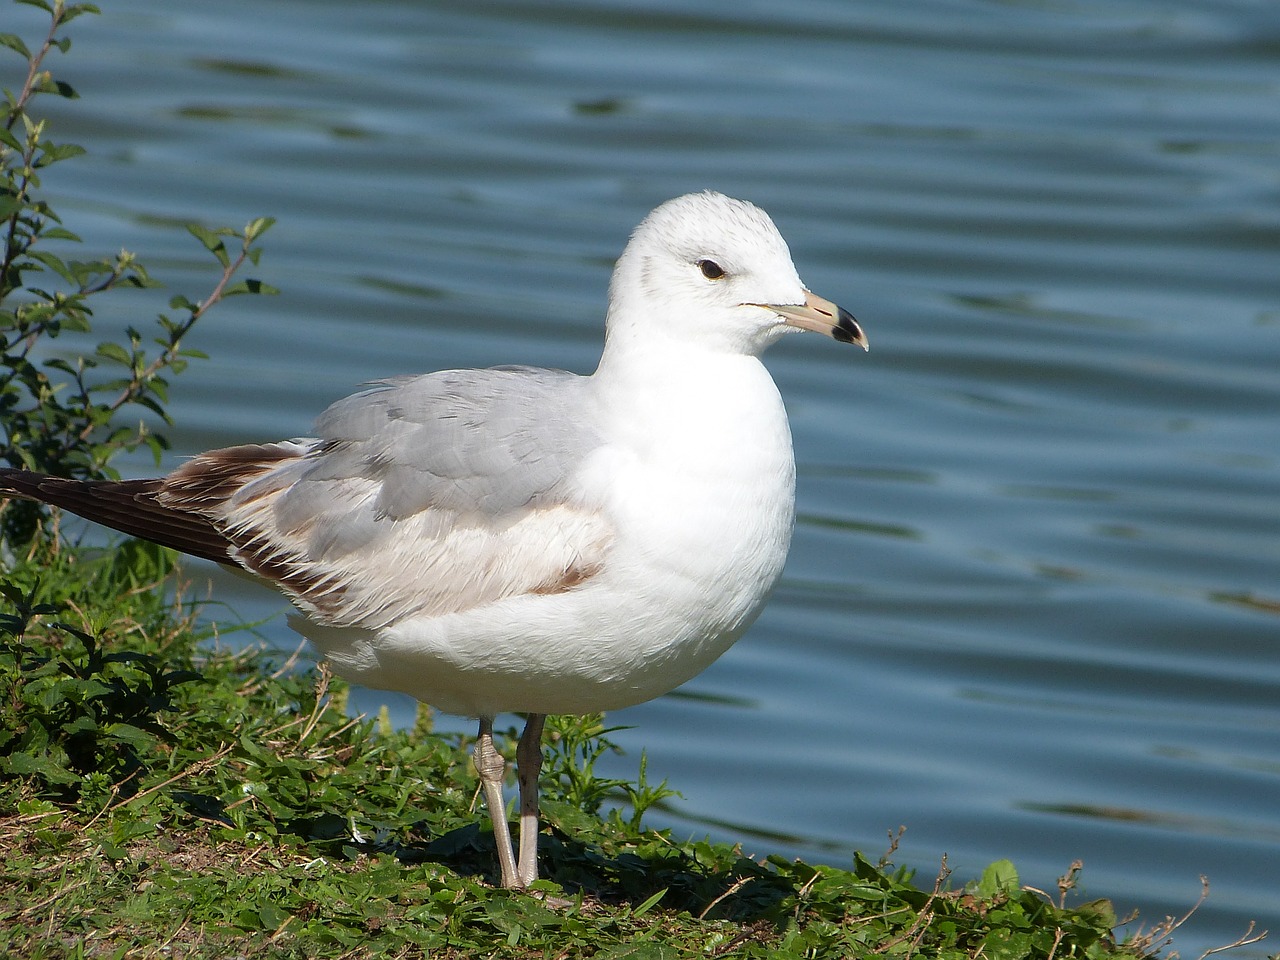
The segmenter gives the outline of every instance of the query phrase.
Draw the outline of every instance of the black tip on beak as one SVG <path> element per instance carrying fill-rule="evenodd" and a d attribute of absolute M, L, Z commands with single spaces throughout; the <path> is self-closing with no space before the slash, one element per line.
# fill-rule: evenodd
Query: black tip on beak
<path fill-rule="evenodd" d="M 853 315 L 840 306 L 835 324 L 830 335 L 836 340 L 845 343 L 857 343 L 866 349 L 867 341 L 864 334 Z"/>

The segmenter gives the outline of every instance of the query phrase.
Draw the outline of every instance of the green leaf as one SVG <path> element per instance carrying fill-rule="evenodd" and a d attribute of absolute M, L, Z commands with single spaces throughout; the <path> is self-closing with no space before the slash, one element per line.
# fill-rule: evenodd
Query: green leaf
<path fill-rule="evenodd" d="M 230 260 L 222 237 L 230 234 L 229 230 L 222 228 L 218 230 L 211 230 L 190 222 L 186 227 L 188 231 L 200 241 L 219 261 L 225 267 L 229 266 Z"/>
<path fill-rule="evenodd" d="M 133 362 L 128 352 L 118 344 L 113 342 L 103 342 L 98 344 L 95 352 L 97 356 L 122 365 L 128 368 L 132 368 Z"/>
<path fill-rule="evenodd" d="M 158 468 L 161 464 L 166 445 L 160 437 L 154 434 L 148 434 L 143 440 L 152 452 L 154 463 Z"/>
<path fill-rule="evenodd" d="M 128 859 L 128 853 L 123 847 L 107 839 L 103 839 L 100 843 L 100 848 L 103 855 L 110 860 L 115 861 L 122 861 Z"/>
<path fill-rule="evenodd" d="M 271 903 L 265 903 L 259 906 L 257 918 L 264 930 L 273 931 L 278 930 L 290 918 L 290 914 Z"/>
<path fill-rule="evenodd" d="M 69 99 L 78 99 L 79 95 L 72 86 L 64 81 L 54 79 L 50 77 L 35 85 L 34 88 L 37 92 L 54 94 Z"/>
<path fill-rule="evenodd" d="M 62 21 L 64 24 L 84 14 L 100 14 L 100 9 L 94 4 L 88 3 L 76 4 L 65 6 Z"/>
<path fill-rule="evenodd" d="M 1019 878 L 1016 868 L 1012 862 L 1006 859 L 1002 859 L 994 862 L 985 869 L 978 883 L 978 892 L 980 896 L 990 899 L 1000 894 L 1010 895 L 1018 892 L 1020 888 Z"/>
<path fill-rule="evenodd" d="M 1075 912 L 1091 923 L 1103 934 L 1110 932 L 1117 925 L 1118 920 L 1113 903 L 1107 899 L 1097 899 L 1079 905 L 1073 908 Z"/>
<path fill-rule="evenodd" d="M 276 223 L 276 218 L 272 217 L 260 217 L 249 222 L 246 226 L 244 232 L 244 236 L 247 241 L 251 242 L 257 239 L 268 230 Z"/>
<path fill-rule="evenodd" d="M 76 278 L 72 271 L 62 259 L 46 251 L 31 250 L 28 255 L 58 274 L 70 283 L 76 283 Z"/>
<path fill-rule="evenodd" d="M 158 402 L 151 398 L 141 394 L 132 401 L 136 404 L 147 408 L 168 423 L 172 422 L 163 407 Z"/>
<path fill-rule="evenodd" d="M 99 728 L 99 724 L 92 716 L 82 715 L 77 717 L 69 723 L 63 725 L 62 732 L 68 736 L 74 736 L 78 734 L 96 732 Z"/>
<path fill-rule="evenodd" d="M 156 737 L 151 733 L 129 723 L 116 723 L 109 726 L 107 732 L 108 738 L 115 741 L 125 743 L 137 749 L 149 748 L 156 743 Z"/>
<path fill-rule="evenodd" d="M 88 150 L 76 144 L 54 144 L 46 142 L 40 146 L 40 155 L 35 161 L 33 166 L 39 168 L 47 166 L 57 162 L 86 154 Z"/>
<path fill-rule="evenodd" d="M 663 888 L 648 898 L 644 901 L 632 911 L 632 917 L 637 918 L 642 916 L 661 901 L 667 893 L 669 888 Z"/>
<path fill-rule="evenodd" d="M 203 244 L 206 248 L 211 250 L 223 244 L 223 242 L 218 233 L 195 223 L 186 223 L 186 229 Z"/>
<path fill-rule="evenodd" d="M 43 237 L 48 240 L 65 240 L 75 242 L 82 242 L 82 238 L 69 230 L 61 227 L 50 227 L 43 230 Z"/>
<path fill-rule="evenodd" d="M 280 293 L 277 289 L 258 280 L 250 278 L 227 287 L 223 293 L 224 297 L 246 294 L 253 294 L 274 295 Z"/>
<path fill-rule="evenodd" d="M 15 753 L 6 758 L 0 758 L 0 766 L 6 767 L 10 773 L 16 776 L 39 776 L 52 783 L 73 784 L 79 781 L 79 777 L 46 756 L 23 753 Z"/>
<path fill-rule="evenodd" d="M 0 46 L 8 47 L 18 53 L 27 60 L 31 60 L 31 53 L 18 35 L 5 33 L 0 35 Z"/>

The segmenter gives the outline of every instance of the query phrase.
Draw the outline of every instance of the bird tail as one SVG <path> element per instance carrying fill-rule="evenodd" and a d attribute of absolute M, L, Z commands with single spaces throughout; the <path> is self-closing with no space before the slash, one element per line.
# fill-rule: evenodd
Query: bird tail
<path fill-rule="evenodd" d="M 19 469 L 0 468 L 0 498 L 19 498 L 59 507 L 87 519 L 126 534 L 176 549 L 184 553 L 226 564 L 232 563 L 225 538 L 209 519 L 201 514 L 167 507 L 160 503 L 157 496 L 164 483 L 163 479 L 116 481 L 66 479 Z"/>

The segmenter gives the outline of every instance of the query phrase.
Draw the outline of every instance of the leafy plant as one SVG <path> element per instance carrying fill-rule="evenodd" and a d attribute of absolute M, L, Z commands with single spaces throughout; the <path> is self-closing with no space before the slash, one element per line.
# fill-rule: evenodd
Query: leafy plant
<path fill-rule="evenodd" d="M 53 552 L 48 546 L 0 584 L 0 594 L 13 612 L 0 615 L 0 688 L 6 695 L 0 705 L 0 774 L 23 778 L 36 793 L 73 801 L 86 781 L 129 795 L 131 781 L 153 761 L 158 744 L 172 740 L 158 716 L 173 707 L 173 688 L 200 678 L 194 670 L 170 667 L 158 652 L 135 649 L 115 649 L 121 632 L 143 625 L 152 630 L 174 619 L 156 590 L 173 566 L 167 550 L 133 541 L 123 553 L 78 563 L 70 551 Z M 67 602 L 49 598 L 49 583 L 63 589 L 79 580 L 80 596 L 90 595 L 114 615 L 112 623 L 99 626 L 111 646 L 101 644 L 88 623 L 77 626 L 58 618 L 74 611 Z M 138 574 L 148 567 L 157 579 L 137 589 Z M 192 626 L 186 617 L 177 620 L 185 630 Z"/>
<path fill-rule="evenodd" d="M 32 107 L 42 95 L 77 98 L 76 91 L 47 68 L 50 55 L 71 49 L 65 26 L 96 7 L 48 0 L 18 0 L 49 13 L 49 32 L 32 48 L 17 34 L 0 34 L 0 45 L 25 60 L 25 76 L 15 89 L 5 88 L 0 124 L 0 429 L 5 441 L 0 460 L 11 466 L 82 479 L 114 474 L 109 461 L 146 443 L 158 459 L 166 444 L 144 421 L 122 422 L 126 408 L 142 408 L 167 424 L 168 376 L 180 373 L 198 352 L 183 347 L 183 339 L 217 302 L 233 294 L 273 292 L 258 280 L 232 280 L 245 263 L 259 263 L 258 239 L 272 224 L 269 218 L 254 219 L 242 232 L 191 225 L 187 229 L 215 259 L 220 273 L 210 293 L 200 303 L 176 295 L 158 316 L 152 341 L 130 325 L 119 341 L 102 341 L 91 356 L 57 356 L 48 343 L 65 332 L 91 333 L 94 306 L 113 288 L 160 286 L 127 250 L 111 258 L 76 260 L 64 256 L 65 246 L 80 242 L 40 193 L 49 168 L 86 153 L 79 145 L 56 142 Z M 174 688 L 197 677 L 187 666 L 170 666 L 159 652 L 117 648 L 121 632 L 145 626 L 162 634 L 192 625 L 166 608 L 159 588 L 172 568 L 171 555 L 158 547 L 132 542 L 96 560 L 39 536 L 45 511 L 34 503 L 7 503 L 0 519 L 0 536 L 11 553 L 0 594 L 13 611 L 0 617 L 0 717 L 0 776 L 26 777 L 36 792 L 72 800 L 88 782 L 120 791 L 156 757 L 156 747 L 169 737 L 159 715 L 171 707 Z"/>
<path fill-rule="evenodd" d="M 601 777 L 595 770 L 595 763 L 607 753 L 621 753 L 621 749 L 607 737 L 622 727 L 605 727 L 602 713 L 580 717 L 556 716 L 548 717 L 543 779 L 557 784 L 565 802 L 584 813 L 595 816 L 607 800 L 622 801 L 631 811 L 627 826 L 639 831 L 644 812 L 678 793 L 667 787 L 666 780 L 654 787 L 647 780 L 647 758 L 642 752 L 637 781 Z M 617 809 L 610 812 L 611 817 L 619 816 Z"/>
<path fill-rule="evenodd" d="M 231 282 L 246 261 L 256 265 L 261 252 L 255 243 L 274 222 L 270 217 L 253 220 L 240 232 L 189 225 L 188 229 L 215 258 L 222 272 L 210 293 L 199 303 L 179 294 L 156 319 L 156 334 L 150 338 L 131 325 L 120 340 L 100 342 L 92 356 L 40 358 L 49 352 L 47 342 L 67 331 L 90 333 L 94 305 L 102 295 L 117 287 L 152 288 L 160 286 L 131 252 L 124 251 L 111 258 L 76 260 L 63 256 L 64 245 L 81 242 L 39 193 L 48 168 L 86 153 L 81 146 L 51 140 L 48 121 L 33 116 L 32 105 L 41 94 L 75 99 L 79 94 L 45 66 L 52 51 L 68 52 L 71 41 L 59 33 L 79 15 L 99 12 L 92 4 L 67 4 L 60 0 L 15 0 L 48 11 L 51 23 L 46 37 L 33 50 L 16 34 L 0 34 L 0 45 L 26 60 L 25 78 L 16 90 L 4 88 L 4 112 L 0 120 L 0 428 L 6 440 L 1 458 L 11 466 L 71 477 L 113 476 L 112 457 L 146 444 L 158 460 L 167 443 L 142 420 L 124 424 L 120 416 L 127 407 L 141 407 L 167 424 L 168 375 L 181 373 L 190 359 L 204 355 L 183 345 L 183 338 L 217 302 L 234 294 L 275 292 L 255 278 Z M 2 530 L 9 543 L 29 542 L 42 514 L 34 505 L 21 503 L 6 508 Z"/>

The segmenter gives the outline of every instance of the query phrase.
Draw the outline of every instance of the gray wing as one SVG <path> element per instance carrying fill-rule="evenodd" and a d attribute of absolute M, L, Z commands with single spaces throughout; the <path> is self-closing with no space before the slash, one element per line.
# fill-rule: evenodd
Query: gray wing
<path fill-rule="evenodd" d="M 386 381 L 333 405 L 317 420 L 315 439 L 232 448 L 203 454 L 168 477 L 157 497 L 166 508 L 206 515 L 226 537 L 232 560 L 279 585 L 312 618 L 330 625 L 376 628 L 409 616 L 453 613 L 520 593 L 556 593 L 582 584 L 602 568 L 613 534 L 606 517 L 576 494 L 575 475 L 601 441 L 587 418 L 586 380 L 566 372 L 509 367 L 446 372 Z"/>
<path fill-rule="evenodd" d="M 315 424 L 317 437 L 327 449 L 306 472 L 308 481 L 366 477 L 381 480 L 376 511 L 398 519 L 429 507 L 494 516 L 525 506 L 562 498 L 575 469 L 600 441 L 584 417 L 584 378 L 566 372 L 528 367 L 501 367 L 482 370 L 460 370 L 382 381 L 371 390 L 340 400 L 325 411 Z"/>

